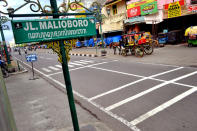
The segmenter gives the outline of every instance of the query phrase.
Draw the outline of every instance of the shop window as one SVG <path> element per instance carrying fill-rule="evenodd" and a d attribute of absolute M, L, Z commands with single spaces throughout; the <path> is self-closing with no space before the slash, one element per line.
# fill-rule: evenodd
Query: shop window
<path fill-rule="evenodd" d="M 191 4 L 197 4 L 197 0 L 191 0 Z"/>
<path fill-rule="evenodd" d="M 118 14 L 117 13 L 117 5 L 114 5 L 112 6 L 113 14 L 114 15 Z"/>

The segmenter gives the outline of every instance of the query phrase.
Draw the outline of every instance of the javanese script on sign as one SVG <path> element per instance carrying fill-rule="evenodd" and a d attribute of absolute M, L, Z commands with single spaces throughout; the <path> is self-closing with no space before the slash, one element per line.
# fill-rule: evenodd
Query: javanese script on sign
<path fill-rule="evenodd" d="M 13 31 L 15 40 L 17 44 L 21 43 L 36 42 L 47 41 L 63 39 L 69 39 L 81 37 L 86 36 L 92 36 L 96 35 L 96 30 L 94 18 L 77 18 L 79 19 L 73 18 L 75 19 L 55 19 L 35 20 L 13 20 L 12 23 Z"/>

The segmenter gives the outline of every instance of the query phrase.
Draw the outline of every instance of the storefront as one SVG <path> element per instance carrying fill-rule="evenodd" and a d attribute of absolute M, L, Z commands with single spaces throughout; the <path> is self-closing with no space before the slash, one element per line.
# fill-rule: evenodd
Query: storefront
<path fill-rule="evenodd" d="M 163 12 L 163 22 L 159 23 L 158 28 L 158 32 L 163 32 L 164 29 L 167 29 L 169 33 L 171 33 L 175 36 L 169 35 L 169 39 L 174 39 L 174 42 L 173 41 L 169 43 L 175 44 L 174 43 L 181 43 L 185 41 L 184 33 L 187 28 L 191 26 L 196 26 L 197 24 L 195 19 L 197 18 L 197 4 L 194 4 L 186 2 L 182 0 L 179 0 L 181 1 L 171 3 L 164 5 Z M 174 37 L 176 38 L 173 38 Z"/>
<path fill-rule="evenodd" d="M 143 0 L 135 2 L 130 0 L 126 3 L 127 5 L 127 13 L 128 19 L 124 20 L 124 25 L 125 33 L 140 32 L 140 31 L 151 32 L 152 34 L 153 26 L 153 25 L 157 24 L 162 21 L 162 17 L 159 16 L 161 16 L 159 12 L 158 14 L 157 1 L 158 0 Z"/>

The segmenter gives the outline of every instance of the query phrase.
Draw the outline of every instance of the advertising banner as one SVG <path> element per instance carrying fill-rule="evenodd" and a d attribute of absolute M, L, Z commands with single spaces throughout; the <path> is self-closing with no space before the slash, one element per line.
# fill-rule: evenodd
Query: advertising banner
<path fill-rule="evenodd" d="M 141 13 L 140 6 L 136 7 L 135 7 L 127 10 L 127 15 L 128 17 L 132 17 L 139 16 Z"/>
<path fill-rule="evenodd" d="M 193 13 L 197 13 L 197 5 L 191 5 L 188 7 L 188 11 Z"/>
<path fill-rule="evenodd" d="M 93 18 L 77 18 L 57 19 L 47 19 L 27 20 L 12 20 L 12 27 L 15 40 L 16 44 L 34 42 L 49 41 L 53 40 L 68 39 L 77 38 L 79 37 L 92 36 L 96 35 L 95 18 L 91 17 Z"/>
<path fill-rule="evenodd" d="M 150 3 L 158 0 L 139 0 L 141 1 L 131 3 L 129 4 L 128 2 L 127 9 L 128 9 L 132 8 L 143 5 L 143 4 Z"/>
<path fill-rule="evenodd" d="M 181 7 L 179 3 L 180 2 L 173 2 L 175 3 L 170 3 L 168 9 L 168 18 L 178 17 L 181 16 Z"/>
<path fill-rule="evenodd" d="M 140 9 L 141 7 L 141 15 L 144 15 L 156 13 L 158 12 L 157 5 L 157 1 L 153 1 L 155 2 L 148 3 L 141 5 Z"/>
<path fill-rule="evenodd" d="M 177 1 L 174 3 L 178 2 L 182 7 L 185 3 L 185 1 L 184 0 L 181 0 Z M 169 6 L 171 3 L 164 5 L 164 9 L 167 10 L 168 10 Z"/>

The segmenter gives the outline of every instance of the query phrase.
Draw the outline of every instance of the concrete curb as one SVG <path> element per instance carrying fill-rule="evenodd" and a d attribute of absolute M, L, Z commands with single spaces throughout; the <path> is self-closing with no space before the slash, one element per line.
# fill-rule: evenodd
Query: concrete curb
<path fill-rule="evenodd" d="M 25 69 L 24 71 L 15 72 L 13 73 L 9 73 L 9 75 L 13 75 L 22 74 L 27 72 L 29 71 Z"/>
<path fill-rule="evenodd" d="M 98 57 L 98 55 L 94 54 L 85 54 L 75 53 L 71 53 L 68 55 L 77 56 L 81 56 L 94 57 Z M 49 54 L 57 54 L 54 52 L 46 52 Z"/>
<path fill-rule="evenodd" d="M 14 73 L 9 73 L 9 75 L 13 75 L 22 74 L 28 72 L 28 70 L 21 64 L 24 64 L 19 61 L 20 63 L 19 64 L 21 68 L 21 71 L 13 72 Z M 15 57 L 15 59 L 16 59 L 16 58 Z"/>
<path fill-rule="evenodd" d="M 71 53 L 68 55 L 77 56 L 81 56 L 94 57 L 98 57 L 98 55 L 92 54 L 83 54 L 75 53 Z"/>

